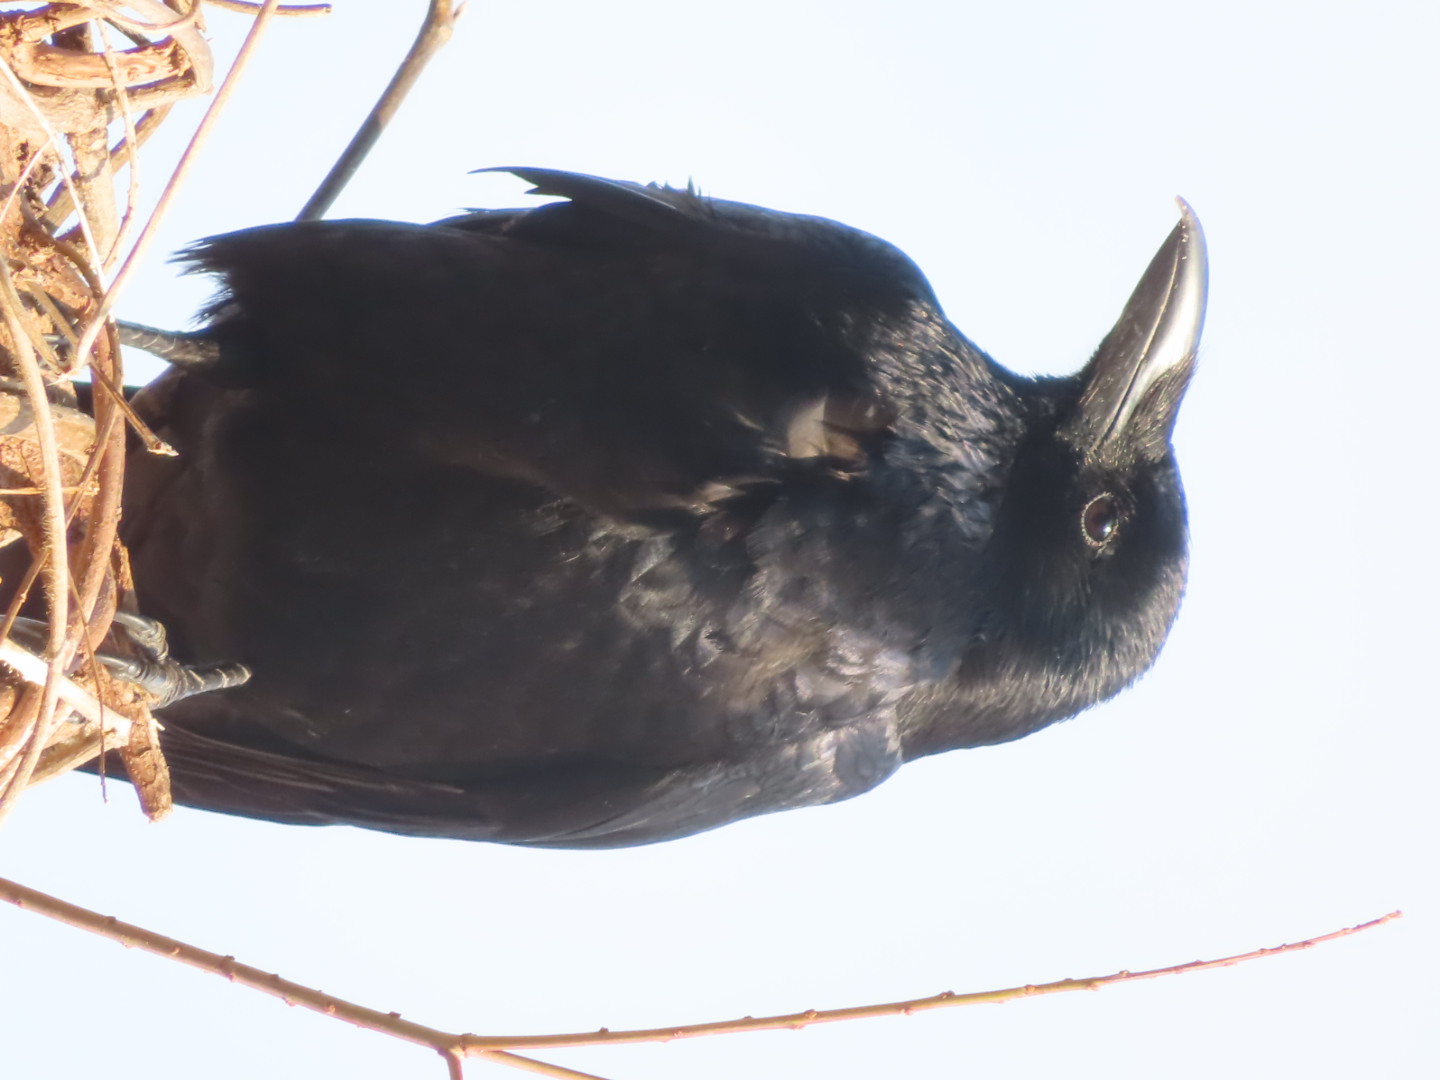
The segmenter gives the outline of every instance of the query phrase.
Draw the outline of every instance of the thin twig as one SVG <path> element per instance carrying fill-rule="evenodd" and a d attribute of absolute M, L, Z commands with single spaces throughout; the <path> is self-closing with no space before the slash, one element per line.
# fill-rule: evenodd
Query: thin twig
<path fill-rule="evenodd" d="M 125 417 L 127 422 L 142 442 L 147 452 L 163 456 L 177 456 L 177 451 L 168 443 L 157 435 L 136 412 L 125 396 L 122 389 L 107 375 L 92 367 L 91 370 L 92 380 L 108 395 L 110 400 Z"/>
<path fill-rule="evenodd" d="M 652 1042 L 747 1032 L 803 1028 L 818 1024 L 913 1014 L 934 1009 L 981 1004 L 996 1004 L 1033 997 L 1084 990 L 1097 990 L 1110 985 L 1231 966 L 1251 960 L 1305 950 L 1401 918 L 1401 911 L 1394 911 L 1376 919 L 1308 939 L 1211 960 L 1200 960 L 1137 972 L 1123 971 L 1107 975 L 961 994 L 948 991 L 922 998 L 838 1009 L 816 1010 L 766 1017 L 746 1017 L 733 1020 L 662 1028 L 531 1036 L 463 1036 L 466 1051 L 498 1046 L 531 1049 Z"/>
<path fill-rule="evenodd" d="M 141 230 L 99 306 L 81 335 L 79 357 L 84 360 L 114 307 L 122 290 L 138 267 L 175 195 L 186 178 L 199 150 L 231 96 L 278 4 L 278 0 L 266 0 L 225 78 L 218 89 L 160 196 L 154 209 Z"/>
<path fill-rule="evenodd" d="M 323 3 L 311 5 L 280 5 L 275 8 L 276 17 L 297 17 L 329 15 L 332 11 L 332 5 Z M 244 14 L 253 15 L 261 8 L 262 4 L 245 0 L 205 0 L 205 3 L 220 9 Z"/>
<path fill-rule="evenodd" d="M 95 12 L 91 17 L 98 17 L 122 30 L 146 37 L 157 37 L 174 34 L 178 31 L 194 25 L 200 19 L 201 5 L 200 0 L 196 0 L 189 11 L 161 21 L 147 22 L 128 17 L 126 13 L 115 9 L 119 5 L 105 4 L 104 10 Z"/>
<path fill-rule="evenodd" d="M 131 155 L 127 162 L 127 182 L 126 205 L 103 265 L 106 272 L 112 267 L 135 220 L 140 184 L 140 155 Z M 138 140 L 128 88 L 121 77 L 105 22 L 97 23 L 105 61 L 113 82 L 113 89 L 122 119 L 126 143 L 133 146 Z"/>
<path fill-rule="evenodd" d="M 504 1051 L 489 1051 L 477 1056 L 487 1061 L 561 1080 L 606 1080 L 600 1076 Z M 464 1055 L 456 1054 L 456 1060 L 463 1060 Z"/>
<path fill-rule="evenodd" d="M 809 1010 L 783 1015 L 622 1031 L 606 1030 L 550 1035 L 481 1036 L 448 1032 L 402 1019 L 401 1014 L 371 1009 L 237 962 L 234 957 L 215 954 L 0 878 L 0 900 L 141 950 L 219 975 L 230 981 L 345 1022 L 436 1050 L 445 1058 L 452 1078 L 456 1076 L 456 1058 L 477 1057 L 534 1071 L 536 1066 L 549 1067 L 551 1076 L 584 1077 L 583 1073 L 553 1071 L 562 1067 L 525 1059 L 523 1063 L 511 1060 L 513 1050 L 655 1042 L 763 1030 L 798 1029 L 822 1023 L 901 1015 L 974 1004 L 993 1004 L 1058 993 L 1099 989 L 1108 985 L 1229 966 L 1250 960 L 1305 950 L 1400 918 L 1399 910 L 1354 926 L 1296 942 L 1206 961 L 1194 961 L 1161 968 L 964 994 L 946 993 L 910 1000 L 830 1010 Z"/>
<path fill-rule="evenodd" d="M 297 220 L 317 220 L 323 217 L 355 173 L 399 108 L 433 55 L 449 41 L 460 9 L 450 0 L 431 0 L 427 15 L 409 52 L 375 105 L 327 176 L 297 216 Z"/>

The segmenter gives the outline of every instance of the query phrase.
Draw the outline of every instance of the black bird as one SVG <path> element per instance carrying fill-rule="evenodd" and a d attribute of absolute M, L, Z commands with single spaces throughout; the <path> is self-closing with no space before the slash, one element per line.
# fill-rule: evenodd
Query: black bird
<path fill-rule="evenodd" d="M 1194 361 L 1207 293 L 1204 237 L 1187 207 L 1096 356 L 1072 378 L 1022 378 L 995 364 L 948 323 L 921 272 L 896 247 L 844 225 L 665 189 L 540 169 L 509 169 L 560 201 L 528 210 L 477 211 L 427 226 L 376 221 L 305 222 L 258 228 L 200 242 L 182 257 L 224 285 L 204 330 L 168 340 L 177 365 L 135 402 L 181 456 L 133 458 L 124 520 L 142 609 L 169 626 L 175 654 L 190 661 L 240 660 L 255 672 L 249 685 L 181 701 L 162 712 L 177 801 L 271 820 L 559 847 L 625 846 L 682 836 L 758 814 L 844 799 L 877 785 L 908 759 L 1019 738 L 1117 693 L 1151 665 L 1176 614 L 1187 572 L 1185 506 L 1169 437 Z"/>

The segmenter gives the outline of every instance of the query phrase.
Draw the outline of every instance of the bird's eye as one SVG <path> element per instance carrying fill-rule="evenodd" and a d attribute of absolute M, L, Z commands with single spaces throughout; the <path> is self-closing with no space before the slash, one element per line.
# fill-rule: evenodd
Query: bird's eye
<path fill-rule="evenodd" d="M 1101 548 L 1114 538 L 1120 522 L 1120 508 L 1114 496 L 1107 492 L 1092 499 L 1083 510 L 1081 518 L 1082 529 L 1086 540 L 1092 547 Z"/>

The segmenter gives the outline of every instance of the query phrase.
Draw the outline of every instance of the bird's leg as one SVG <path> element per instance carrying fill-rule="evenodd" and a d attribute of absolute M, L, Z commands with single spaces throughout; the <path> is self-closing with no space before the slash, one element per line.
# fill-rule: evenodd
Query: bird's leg
<path fill-rule="evenodd" d="M 124 636 L 136 656 L 125 656 L 109 651 L 97 651 L 95 659 L 116 677 L 131 683 L 153 697 L 151 708 L 159 709 L 193 695 L 245 684 L 251 676 L 250 668 L 238 663 L 181 664 L 169 655 L 165 628 L 156 620 L 128 612 L 116 611 L 111 637 Z M 18 616 L 12 629 L 12 636 L 31 647 L 43 647 L 47 632 L 47 625 L 41 620 Z"/>
<path fill-rule="evenodd" d="M 117 320 L 117 330 L 121 344 L 145 351 L 177 367 L 203 371 L 214 368 L 218 362 L 220 353 L 219 346 L 213 336 L 204 330 L 195 332 L 169 331 L 143 325 Z"/>

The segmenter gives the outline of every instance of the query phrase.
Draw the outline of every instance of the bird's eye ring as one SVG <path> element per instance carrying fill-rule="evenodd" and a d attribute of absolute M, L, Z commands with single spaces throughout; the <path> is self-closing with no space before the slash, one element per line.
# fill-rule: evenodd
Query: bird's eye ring
<path fill-rule="evenodd" d="M 1102 548 L 1115 538 L 1120 522 L 1121 514 L 1118 502 L 1112 494 L 1104 493 L 1094 498 L 1085 506 L 1081 516 L 1082 531 L 1087 543 L 1095 549 Z"/>

